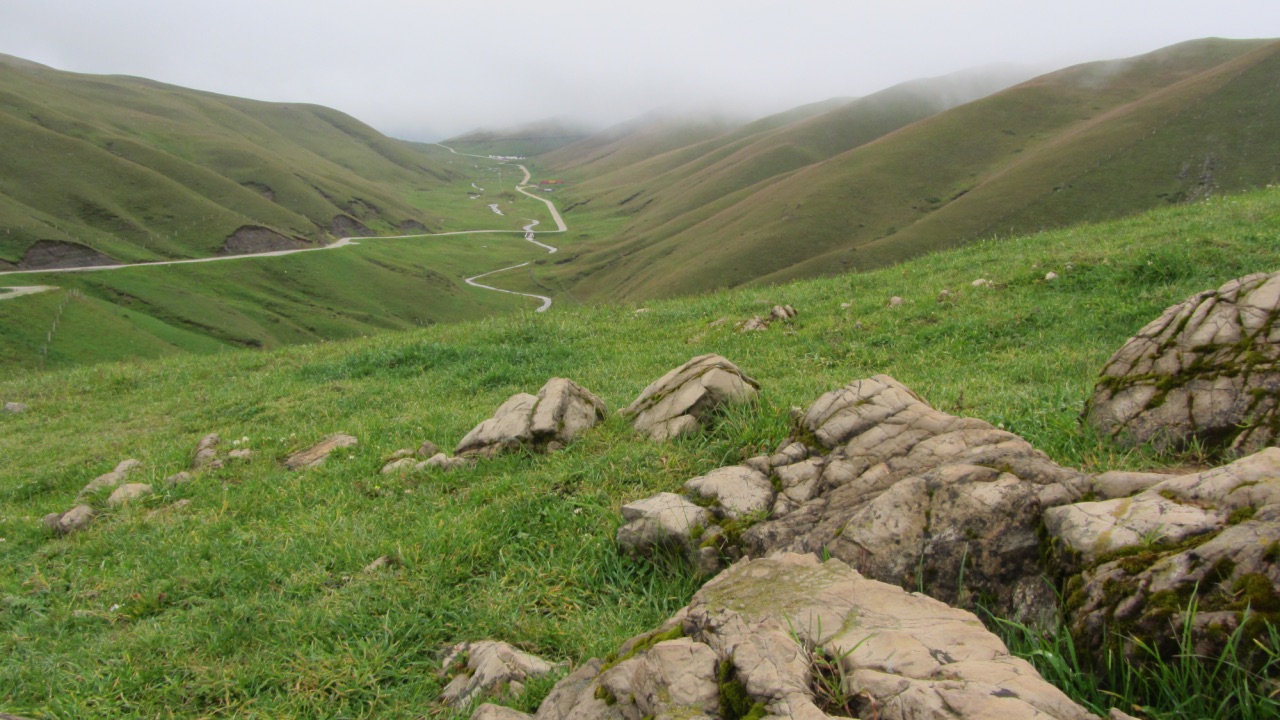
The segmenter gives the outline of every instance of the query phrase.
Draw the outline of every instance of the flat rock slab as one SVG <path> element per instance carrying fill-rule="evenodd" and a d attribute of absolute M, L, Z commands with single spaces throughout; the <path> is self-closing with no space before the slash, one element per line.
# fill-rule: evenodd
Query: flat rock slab
<path fill-rule="evenodd" d="M 1170 308 L 1131 338 L 1105 365 L 1084 416 L 1101 431 L 1129 444 L 1150 444 L 1160 449 L 1183 447 L 1194 441 L 1211 450 L 1227 450 L 1240 456 L 1277 443 L 1276 428 L 1280 426 L 1280 346 L 1280 272 L 1254 274 L 1228 282 L 1215 290 L 1202 292 Z"/>
<path fill-rule="evenodd" d="M 708 354 L 696 357 L 669 372 L 645 388 L 641 393 L 622 413 L 633 418 L 633 427 L 655 440 L 665 440 L 695 432 L 720 407 L 726 403 L 746 401 L 755 396 L 759 387 L 758 383 L 745 375 L 735 364 L 718 355 Z"/>
<path fill-rule="evenodd" d="M 868 579 L 840 561 L 819 562 L 813 555 L 783 555 L 738 563 L 709 582 L 694 597 L 691 604 L 658 629 L 628 641 L 618 651 L 625 660 L 587 680 L 577 672 L 557 685 L 537 713 L 538 720 L 652 717 L 726 717 L 730 709 L 720 706 L 719 684 L 727 677 L 769 716 L 822 719 L 830 712 L 813 693 L 816 653 L 824 652 L 858 691 L 854 699 L 856 716 L 898 720 L 913 718 L 1030 718 L 1080 720 L 1094 717 L 1040 677 L 1029 663 L 1010 655 L 1004 645 L 973 614 L 891 585 Z"/>
<path fill-rule="evenodd" d="M 17 414 L 22 413 L 28 410 L 28 406 L 26 404 L 15 402 L 5 402 L 0 410 L 0 413 L 11 414 Z"/>
<path fill-rule="evenodd" d="M 492 417 L 480 423 L 465 436 L 455 449 L 455 455 L 462 457 L 492 457 L 500 453 L 525 448 L 537 451 L 548 451 L 562 448 L 583 432 L 603 420 L 607 412 L 604 402 L 588 390 L 568 379 L 552 378 L 540 390 L 536 396 L 523 393 L 512 396 L 497 409 Z"/>
<path fill-rule="evenodd" d="M 291 470 L 318 466 L 324 463 L 334 450 L 356 446 L 359 442 L 356 437 L 344 434 L 333 434 L 309 448 L 292 454 L 284 462 L 285 466 Z"/>
<path fill-rule="evenodd" d="M 684 484 L 684 489 L 693 494 L 716 502 L 715 509 L 721 511 L 728 517 L 738 519 L 754 513 L 768 512 L 774 498 L 773 487 L 768 477 L 759 471 L 743 466 L 730 466 L 717 469 L 705 475 L 691 479 Z"/>

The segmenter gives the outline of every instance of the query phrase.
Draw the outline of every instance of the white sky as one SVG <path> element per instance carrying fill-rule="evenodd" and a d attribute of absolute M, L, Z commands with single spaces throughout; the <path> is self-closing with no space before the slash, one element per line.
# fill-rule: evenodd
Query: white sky
<path fill-rule="evenodd" d="M 0 51 L 71 71 L 138 75 L 188 87 L 265 100 L 311 102 L 341 109 L 392 135 L 413 139 L 436 139 L 482 127 L 501 127 L 558 115 L 598 124 L 619 122 L 661 106 L 697 103 L 761 114 L 831 97 L 862 95 L 905 80 L 944 74 L 987 63 L 1009 62 L 1051 69 L 1083 61 L 1130 56 L 1198 37 L 1280 37 L 1280 3 L 1275 0 L 1060 0 L 1051 4 L 1029 0 L 909 1 L 763 0 L 417 0 L 0 0 Z"/>

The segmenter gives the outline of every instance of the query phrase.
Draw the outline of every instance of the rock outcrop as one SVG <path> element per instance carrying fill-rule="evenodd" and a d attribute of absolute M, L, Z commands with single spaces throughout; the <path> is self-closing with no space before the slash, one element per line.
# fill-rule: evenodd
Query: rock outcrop
<path fill-rule="evenodd" d="M 1095 649 L 1119 636 L 1135 636 L 1164 650 L 1174 650 L 1170 627 L 1181 627 L 1190 602 L 1196 602 L 1193 632 L 1197 652 L 1215 657 L 1229 633 L 1251 618 L 1280 623 L 1280 483 L 1280 449 L 1270 448 L 1223 467 L 1184 476 L 1167 478 L 1131 497 L 1067 505 L 1045 511 L 1045 526 L 1060 547 L 1064 568 L 1083 571 L 1070 581 L 1067 604 L 1074 635 L 1086 646 Z M 1255 623 L 1244 646 L 1262 627 Z"/>
<path fill-rule="evenodd" d="M 660 628 L 626 642 L 609 664 L 589 663 L 557 684 L 537 713 L 537 720 L 639 720 L 643 718 L 732 718 L 769 716 L 820 719 L 838 715 L 899 720 L 910 718 L 1046 718 L 1078 720 L 1094 717 L 1042 679 L 1026 661 L 1013 657 L 973 614 L 865 577 L 837 559 L 822 563 L 814 555 L 785 555 L 738 563 L 703 586 L 688 606 Z"/>
<path fill-rule="evenodd" d="M 451 648 L 443 663 L 442 673 L 455 675 L 441 694 L 441 701 L 450 706 L 460 706 L 487 695 L 500 694 L 515 696 L 523 692 L 524 684 L 528 679 L 545 675 L 555 670 L 556 666 L 540 658 L 523 652 L 504 642 L 481 641 L 460 643 Z"/>
<path fill-rule="evenodd" d="M 655 440 L 664 440 L 692 433 L 709 420 L 712 414 L 725 403 L 747 401 L 755 396 L 759 385 L 728 360 L 718 355 L 709 354 L 696 357 L 667 373 L 644 389 L 638 397 L 620 413 L 633 417 L 633 427 Z"/>
<path fill-rule="evenodd" d="M 1042 580 L 1048 571 L 1037 532 L 1043 509 L 1080 499 L 1090 479 L 1084 474 L 1058 466 L 1020 437 L 977 419 L 955 417 L 936 410 L 900 383 L 882 374 L 821 396 L 799 419 L 795 435 L 805 441 L 787 441 L 774 455 L 752 458 L 740 467 L 725 468 L 687 482 L 685 491 L 712 501 L 708 510 L 715 520 L 700 533 L 691 533 L 685 546 L 691 560 L 706 570 L 710 547 L 728 561 L 740 556 L 763 557 L 779 551 L 824 553 L 848 563 L 870 578 L 925 591 L 946 602 L 968 605 L 977 594 L 988 598 L 991 607 L 1011 617 L 1048 618 L 1057 609 L 1054 591 Z"/>
<path fill-rule="evenodd" d="M 307 449 L 293 453 L 283 462 L 289 470 L 321 466 L 332 452 L 338 449 L 352 447 L 358 444 L 358 439 L 353 436 L 339 433 L 331 435 Z"/>
<path fill-rule="evenodd" d="M 1106 364 L 1085 415 L 1096 428 L 1131 444 L 1147 443 L 1159 448 L 1176 448 L 1195 442 L 1210 450 L 1225 450 L 1237 455 L 1248 454 L 1280 441 L 1280 325 L 1275 322 L 1280 309 L 1280 272 L 1269 274 L 1260 273 L 1233 280 L 1214 290 L 1200 293 L 1168 309 L 1127 342 Z"/>
<path fill-rule="evenodd" d="M 588 390 L 570 380 L 552 377 L 541 389 L 536 396 L 523 393 L 512 396 L 497 409 L 492 417 L 482 422 L 467 434 L 455 449 L 455 455 L 462 457 L 491 457 L 500 453 L 522 448 L 538 451 L 552 451 L 560 449 L 582 432 L 603 420 L 607 412 L 604 402 Z"/>
<path fill-rule="evenodd" d="M 128 475 L 142 466 L 141 462 L 135 459 L 129 459 L 121 462 L 111 471 L 95 478 L 83 487 L 77 497 L 83 498 L 102 490 L 115 488 L 122 484 Z"/>

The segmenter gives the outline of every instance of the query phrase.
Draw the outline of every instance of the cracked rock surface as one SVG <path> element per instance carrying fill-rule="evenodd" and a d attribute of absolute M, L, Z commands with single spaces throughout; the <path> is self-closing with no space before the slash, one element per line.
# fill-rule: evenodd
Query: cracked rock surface
<path fill-rule="evenodd" d="M 479 641 L 461 643 L 452 647 L 443 664 L 444 672 L 459 670 L 442 692 L 441 700 L 448 705 L 459 706 L 484 695 L 504 690 L 511 695 L 517 695 L 523 691 L 523 683 L 529 679 L 552 672 L 556 666 L 538 657 L 521 651 L 506 642 Z"/>
<path fill-rule="evenodd" d="M 1046 570 L 1036 531 L 1043 509 L 1079 499 L 1090 479 L 1082 473 L 1059 466 L 1020 437 L 977 419 L 956 417 L 934 409 L 912 391 L 888 376 L 878 375 L 823 395 L 801 416 L 797 432 L 815 447 L 798 444 L 764 461 L 783 488 L 770 519 L 751 527 L 743 536 L 742 549 L 753 558 L 779 551 L 827 553 L 850 564 L 868 577 L 914 589 L 921 587 L 944 602 L 967 604 L 976 593 L 988 596 L 991 606 L 1011 617 L 1043 617 L 1057 606 L 1053 592 L 1041 579 Z"/>
<path fill-rule="evenodd" d="M 862 717 L 902 720 L 909 718 L 1028 718 L 1078 720 L 1094 717 L 1042 679 L 1029 664 L 1010 655 L 1004 645 L 973 614 L 865 577 L 837 559 L 823 563 L 811 555 L 782 554 L 771 558 L 739 562 L 705 585 L 688 606 L 660 628 L 624 643 L 617 661 L 606 669 L 595 660 L 559 683 L 536 714 L 537 720 L 640 720 L 644 718 L 729 717 L 728 696 L 732 692 L 759 706 L 766 716 L 820 719 L 829 717 L 826 699 L 814 693 L 815 656 L 834 658 L 847 680 L 847 702 Z"/>
<path fill-rule="evenodd" d="M 620 413 L 631 417 L 635 429 L 658 441 L 682 436 L 697 431 L 719 407 L 727 403 L 745 401 L 755 396 L 759 386 L 757 382 L 748 377 L 733 363 L 718 355 L 706 354 L 694 358 L 667 373 L 646 387 L 636 399 Z"/>
<path fill-rule="evenodd" d="M 588 390 L 570 380 L 552 377 L 541 389 L 536 396 L 525 393 L 513 395 L 497 409 L 492 417 L 479 424 L 465 436 L 455 449 L 455 455 L 462 457 L 490 457 L 522 447 L 542 451 L 559 449 L 583 432 L 603 420 L 607 411 L 604 402 Z"/>
<path fill-rule="evenodd" d="M 1203 292 L 1171 307 L 1131 338 L 1106 364 L 1084 415 L 1096 428 L 1130 444 L 1149 443 L 1160 449 L 1182 447 L 1195 440 L 1210 450 L 1226 450 L 1241 456 L 1275 444 L 1280 426 L 1280 364 L 1280 272 L 1254 274 L 1230 281 L 1215 290 Z"/>

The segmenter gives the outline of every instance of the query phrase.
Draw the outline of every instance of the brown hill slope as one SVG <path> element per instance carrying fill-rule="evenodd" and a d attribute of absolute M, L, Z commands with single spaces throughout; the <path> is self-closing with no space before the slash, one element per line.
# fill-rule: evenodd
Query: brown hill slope
<path fill-rule="evenodd" d="M 579 296 L 647 297 L 835 272 L 852 267 L 871 267 L 978 238 L 1114 217 L 1169 203 L 1280 181 L 1280 161 L 1273 148 L 1280 147 L 1280 103 L 1280 42 L 1208 40 L 1185 43 L 1132 59 L 1088 64 L 1045 75 L 997 94 L 899 127 L 833 156 L 764 178 L 744 170 L 737 190 L 687 212 L 665 213 L 657 190 L 651 205 L 576 213 L 610 232 L 584 238 L 576 259 L 555 268 L 556 279 Z M 685 199 L 699 198 L 695 182 L 674 193 Z M 769 148 L 774 157 L 802 146 L 789 142 Z M 597 198 L 580 198 L 589 209 Z"/>

